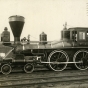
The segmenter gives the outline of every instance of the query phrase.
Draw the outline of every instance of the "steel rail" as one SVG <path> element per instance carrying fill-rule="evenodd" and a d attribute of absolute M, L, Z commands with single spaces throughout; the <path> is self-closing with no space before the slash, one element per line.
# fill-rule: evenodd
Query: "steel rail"
<path fill-rule="evenodd" d="M 85 76 L 82 75 L 78 76 L 74 75 L 76 76 L 71 76 L 57 77 L 45 77 L 37 78 L 29 79 L 31 78 L 27 79 L 21 79 L 15 80 L 11 80 L 0 82 L 0 87 L 2 88 L 3 87 L 7 87 L 5 88 L 9 87 L 9 88 L 14 86 L 18 86 L 31 85 L 38 84 L 36 85 L 41 84 L 49 83 L 53 83 L 60 82 L 58 83 L 63 82 L 67 82 L 80 81 L 86 81 L 87 80 L 88 82 L 88 75 L 83 75 Z"/>

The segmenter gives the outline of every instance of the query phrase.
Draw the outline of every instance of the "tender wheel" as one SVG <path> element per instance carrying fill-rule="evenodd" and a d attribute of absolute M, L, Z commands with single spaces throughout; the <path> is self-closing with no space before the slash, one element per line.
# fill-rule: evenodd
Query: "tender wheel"
<path fill-rule="evenodd" d="M 1 66 L 1 72 L 6 75 L 10 73 L 11 73 L 12 69 L 10 65 L 9 64 L 5 64 Z"/>
<path fill-rule="evenodd" d="M 80 70 L 84 70 L 88 69 L 88 51 L 84 50 L 80 50 L 76 52 L 73 58 L 73 61 L 76 62 L 81 62 L 79 63 L 75 63 L 76 68 Z"/>
<path fill-rule="evenodd" d="M 50 66 L 51 70 L 57 71 L 61 71 L 65 69 L 67 65 L 66 61 L 67 63 L 69 60 L 69 58 L 66 52 L 61 50 L 60 51 L 54 50 L 56 51 L 51 52 L 48 58 L 48 61 L 51 62 L 50 64 L 49 62 L 49 68 Z M 52 62 L 53 62 L 54 63 L 52 63 Z"/>
<path fill-rule="evenodd" d="M 32 64 L 28 63 L 24 66 L 24 71 L 27 73 L 32 73 L 34 69 L 34 66 Z"/>

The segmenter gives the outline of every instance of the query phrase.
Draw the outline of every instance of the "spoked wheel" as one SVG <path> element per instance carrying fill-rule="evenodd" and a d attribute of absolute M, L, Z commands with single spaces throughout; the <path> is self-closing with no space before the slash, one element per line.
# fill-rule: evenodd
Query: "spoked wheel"
<path fill-rule="evenodd" d="M 66 52 L 61 50 L 60 51 L 54 50 L 56 51 L 51 52 L 48 58 L 48 60 L 50 63 L 49 64 L 49 68 L 50 66 L 51 70 L 56 71 L 61 71 L 65 69 L 67 65 L 67 63 L 69 60 L 69 58 Z"/>
<path fill-rule="evenodd" d="M 3 64 L 1 67 L 1 72 L 6 75 L 11 73 L 12 69 L 10 65 L 8 64 Z"/>
<path fill-rule="evenodd" d="M 29 63 L 27 63 L 24 67 L 24 71 L 27 73 L 32 73 L 34 69 L 34 65 Z"/>
<path fill-rule="evenodd" d="M 73 58 L 74 63 L 75 62 L 79 62 L 80 63 L 75 63 L 76 68 L 80 70 L 84 70 L 88 69 L 88 51 L 84 50 L 80 50 L 76 52 Z"/>

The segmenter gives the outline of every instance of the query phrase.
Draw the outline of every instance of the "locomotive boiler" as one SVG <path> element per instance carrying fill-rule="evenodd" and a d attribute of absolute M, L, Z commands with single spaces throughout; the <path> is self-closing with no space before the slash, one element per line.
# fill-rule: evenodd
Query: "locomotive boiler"
<path fill-rule="evenodd" d="M 0 64 L 1 72 L 4 74 L 8 74 L 15 68 L 19 66 L 27 73 L 31 73 L 34 69 L 34 65 L 35 67 L 38 63 L 39 64 L 43 65 L 50 69 L 54 71 L 62 71 L 68 66 L 66 65 L 72 66 L 74 65 L 77 69 L 82 70 L 86 70 L 88 67 L 88 28 L 80 27 L 76 27 L 67 29 L 66 26 L 61 32 L 61 40 L 52 42 L 47 42 L 47 35 L 43 32 L 40 36 L 41 38 L 39 42 L 35 43 L 30 43 L 32 42 L 25 38 L 24 39 L 20 39 L 21 34 L 25 20 L 23 19 L 26 19 L 22 16 L 17 16 L 17 15 L 15 16 L 10 16 L 9 19 L 9 23 L 12 30 L 12 32 L 14 36 L 14 44 L 11 43 L 11 41 L 8 45 L 7 42 L 5 42 L 1 43 L 0 48 Z"/>

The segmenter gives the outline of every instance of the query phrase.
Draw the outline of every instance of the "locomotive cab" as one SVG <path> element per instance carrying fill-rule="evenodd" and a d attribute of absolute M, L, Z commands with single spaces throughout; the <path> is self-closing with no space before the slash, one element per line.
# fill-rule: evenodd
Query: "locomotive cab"
<path fill-rule="evenodd" d="M 70 31 L 70 40 L 75 42 L 75 44 L 76 42 L 78 46 L 81 46 L 88 45 L 88 28 L 78 27 L 74 27 L 76 28 L 71 28 L 67 29 Z"/>

